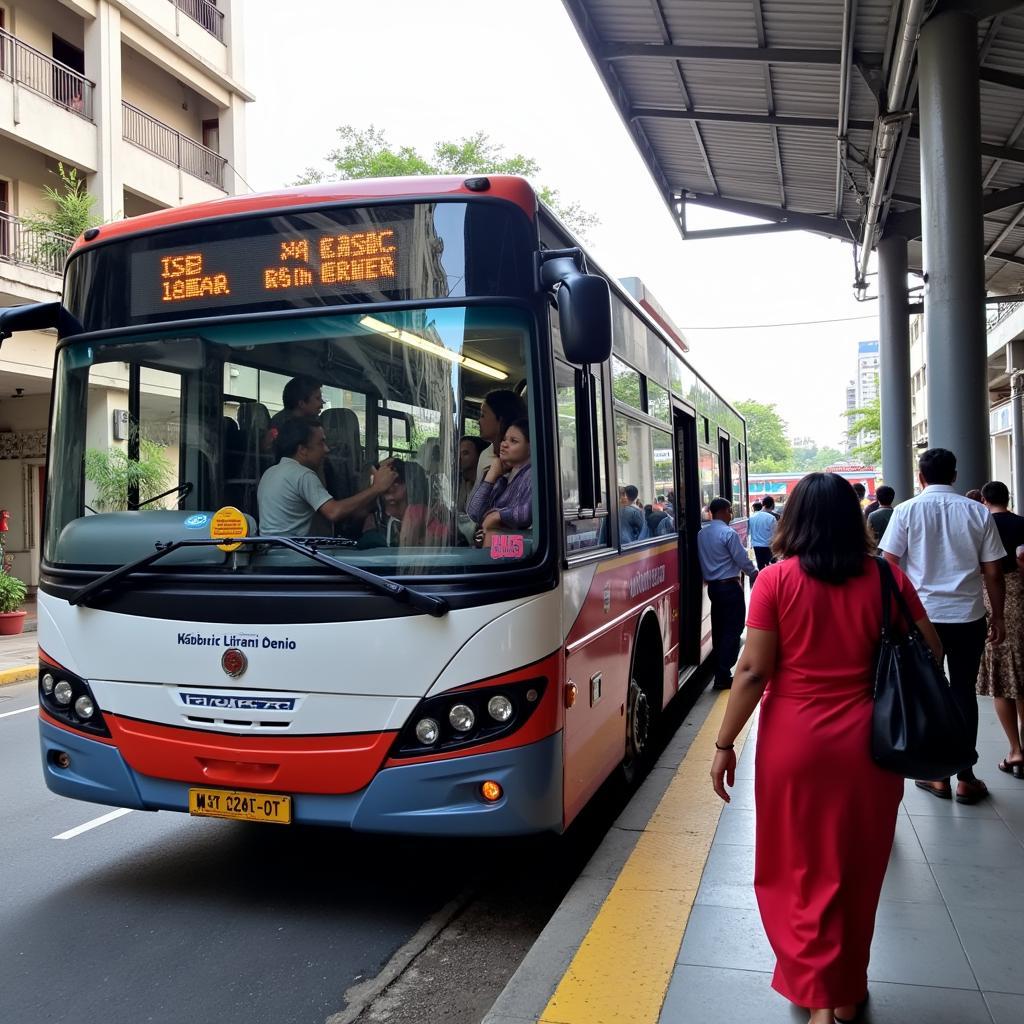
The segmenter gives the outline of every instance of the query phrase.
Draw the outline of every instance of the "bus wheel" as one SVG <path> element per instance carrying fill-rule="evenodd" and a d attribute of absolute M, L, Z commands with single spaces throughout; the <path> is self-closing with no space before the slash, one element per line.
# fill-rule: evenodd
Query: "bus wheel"
<path fill-rule="evenodd" d="M 633 784 L 643 774 L 652 739 L 652 719 L 651 708 L 647 695 L 636 680 L 632 678 L 629 688 L 626 706 L 626 747 L 622 767 L 623 776 L 628 784 Z"/>

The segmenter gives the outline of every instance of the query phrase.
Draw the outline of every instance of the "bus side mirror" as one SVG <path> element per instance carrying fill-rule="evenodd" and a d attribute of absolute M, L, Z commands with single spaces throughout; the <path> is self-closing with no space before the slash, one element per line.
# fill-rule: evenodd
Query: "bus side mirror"
<path fill-rule="evenodd" d="M 603 363 L 610 356 L 612 345 L 611 293 L 607 282 L 604 278 L 586 273 L 583 269 L 583 254 L 577 249 L 542 252 L 541 257 L 540 277 L 543 288 L 554 292 L 559 314 L 560 332 L 564 352 L 570 362 L 583 365 Z"/>
<path fill-rule="evenodd" d="M 28 304 L 12 307 L 0 308 L 0 344 L 17 331 L 38 330 L 57 327 L 61 309 L 61 302 Z"/>

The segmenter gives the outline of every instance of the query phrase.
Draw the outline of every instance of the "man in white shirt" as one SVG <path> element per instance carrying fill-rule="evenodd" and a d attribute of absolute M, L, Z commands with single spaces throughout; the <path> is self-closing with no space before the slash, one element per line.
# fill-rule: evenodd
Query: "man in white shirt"
<path fill-rule="evenodd" d="M 282 423 L 275 441 L 275 449 L 280 461 L 263 474 L 258 487 L 257 497 L 261 534 L 273 536 L 309 536 L 315 514 L 319 512 L 330 524 L 366 514 L 374 503 L 398 477 L 391 460 L 387 460 L 376 470 L 371 486 L 355 496 L 335 500 L 320 481 L 317 472 L 329 450 L 322 425 L 315 418 L 291 417 Z"/>
<path fill-rule="evenodd" d="M 957 477 L 955 455 L 946 449 L 934 448 L 925 452 L 918 463 L 922 493 L 896 507 L 879 545 L 887 560 L 901 566 L 918 592 L 927 613 L 942 641 L 952 693 L 966 716 L 976 745 L 978 721 L 976 682 L 986 639 L 997 645 L 1005 639 L 1004 608 L 1004 584 L 1000 561 L 1006 555 L 994 521 L 985 506 L 956 493 L 952 485 Z M 988 795 L 987 786 L 969 770 L 959 773 L 956 800 L 962 803 L 974 803 Z M 917 786 L 945 800 L 953 796 L 949 781 L 935 783 L 917 782 Z M 992 612 L 987 627 L 982 591 L 983 579 Z"/>

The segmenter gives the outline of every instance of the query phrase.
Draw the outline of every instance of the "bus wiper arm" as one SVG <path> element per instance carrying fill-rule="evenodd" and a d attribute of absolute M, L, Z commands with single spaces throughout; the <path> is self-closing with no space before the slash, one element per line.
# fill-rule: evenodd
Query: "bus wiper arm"
<path fill-rule="evenodd" d="M 417 609 L 439 618 L 449 612 L 449 604 L 444 598 L 427 594 L 390 580 L 359 567 L 324 554 L 318 550 L 287 537 L 274 536 L 268 537 L 256 536 L 236 539 L 241 545 L 249 547 L 263 545 L 283 547 L 300 553 L 321 564 L 349 575 L 401 603 L 407 603 Z M 155 552 L 115 569 L 75 591 L 68 600 L 71 605 L 88 604 L 90 598 L 154 563 L 174 551 L 188 547 L 206 547 L 222 544 L 224 540 L 208 539 L 170 541 L 159 545 Z"/>

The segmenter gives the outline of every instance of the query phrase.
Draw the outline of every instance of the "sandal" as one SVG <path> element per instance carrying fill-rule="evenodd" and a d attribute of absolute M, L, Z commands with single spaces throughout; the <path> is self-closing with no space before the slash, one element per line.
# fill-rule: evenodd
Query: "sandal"
<path fill-rule="evenodd" d="M 835 1024 L 857 1024 L 861 1019 L 865 1010 L 870 997 L 866 995 L 861 1001 L 857 1003 L 854 1016 L 849 1018 L 844 1018 L 834 1015 L 833 1016 Z"/>
<path fill-rule="evenodd" d="M 1024 761 L 1020 762 L 1011 762 L 1004 758 L 997 766 L 998 770 L 1004 773 L 1012 774 L 1014 778 L 1020 779 L 1024 779 Z"/>
<path fill-rule="evenodd" d="M 967 787 L 967 792 L 962 794 L 957 791 L 955 798 L 957 803 L 970 805 L 975 804 L 988 796 L 989 792 L 988 788 L 984 782 L 980 780 L 975 779 L 973 780 L 963 780 L 959 783 Z"/>
<path fill-rule="evenodd" d="M 942 788 L 936 789 L 932 783 L 927 781 L 915 781 L 916 787 L 940 799 L 948 800 L 952 798 L 952 790 L 951 786 L 948 782 L 943 785 Z"/>

